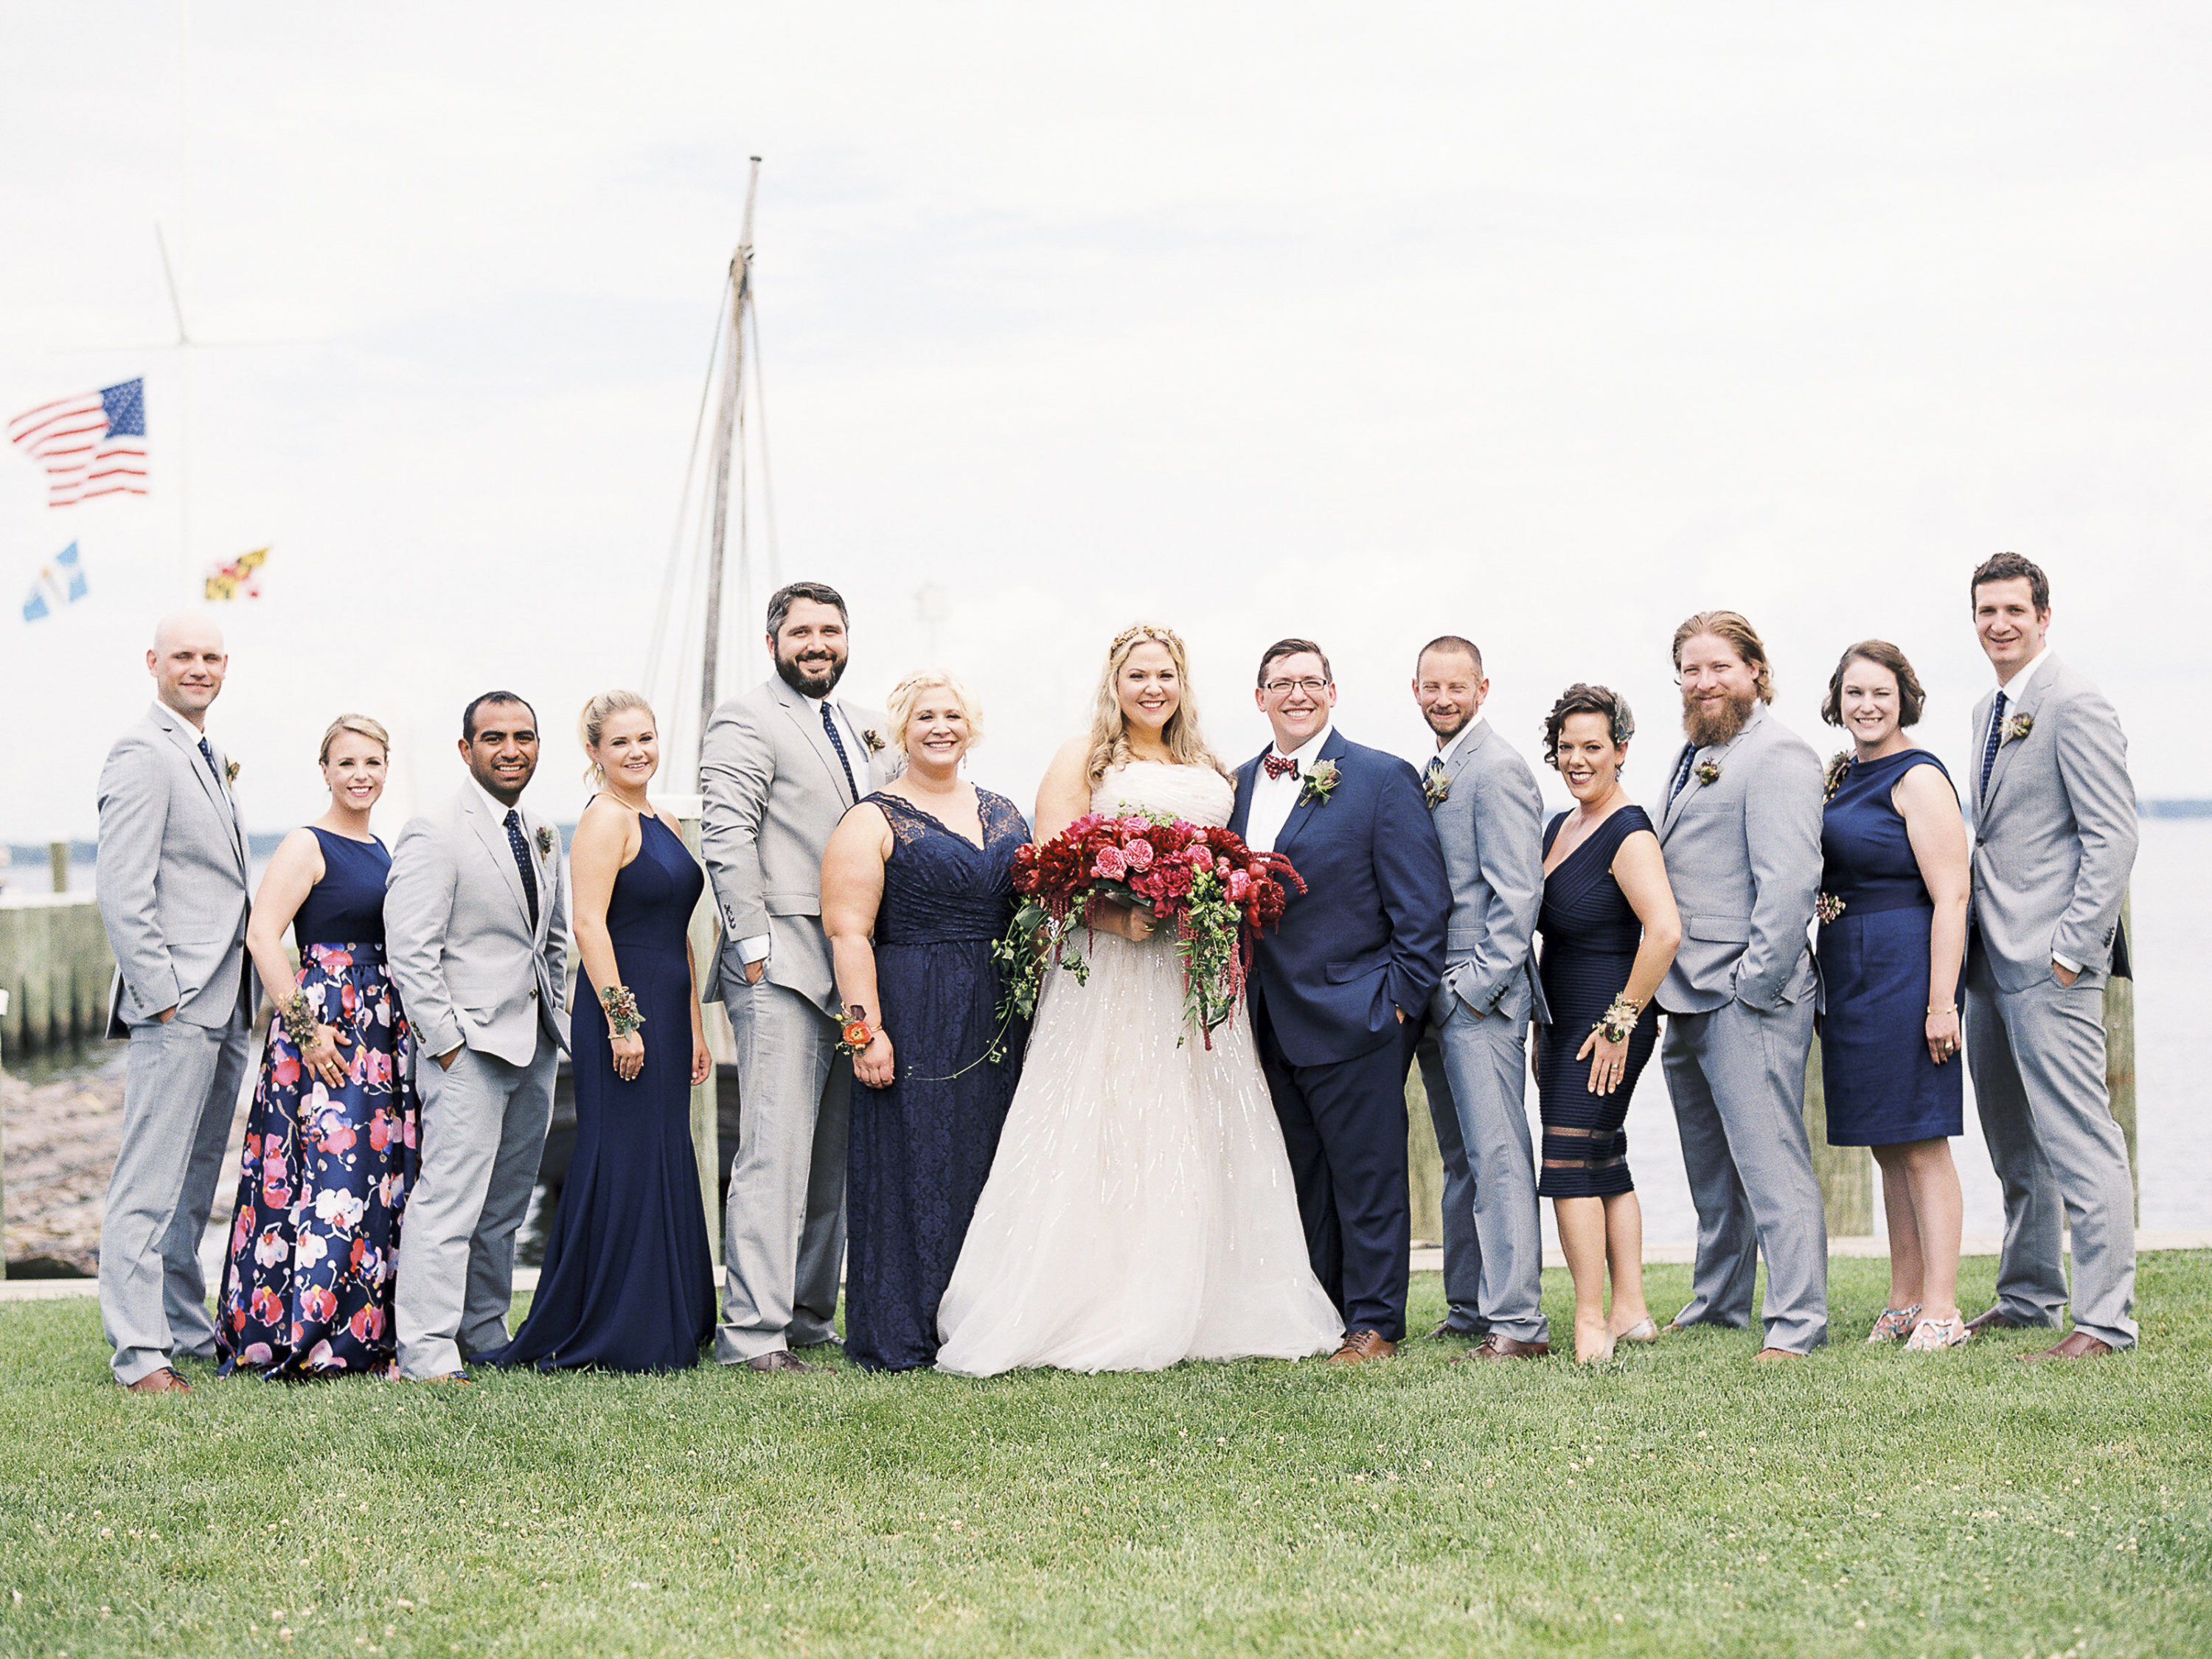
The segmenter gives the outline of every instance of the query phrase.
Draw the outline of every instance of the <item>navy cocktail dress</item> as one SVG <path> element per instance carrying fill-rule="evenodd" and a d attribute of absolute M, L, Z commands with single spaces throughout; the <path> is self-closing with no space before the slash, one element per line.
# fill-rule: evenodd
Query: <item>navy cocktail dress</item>
<path fill-rule="evenodd" d="M 491 1364 L 649 1371 L 693 1366 L 714 1324 L 712 1261 L 690 1127 L 691 1013 L 695 1000 L 686 933 L 704 884 L 703 872 L 675 832 L 657 817 L 641 817 L 639 854 L 616 875 L 605 920 L 621 981 L 634 993 L 643 1020 L 644 1061 L 638 1078 L 625 1082 L 614 1073 L 604 1012 L 588 977 L 580 975 L 571 1019 L 571 1053 L 577 1123 L 575 1148 L 531 1311 L 510 1343 L 484 1357 Z"/>
<path fill-rule="evenodd" d="M 1537 1074 L 1543 1130 L 1539 1194 L 1554 1198 L 1607 1196 L 1634 1189 L 1626 1158 L 1625 1120 L 1638 1079 L 1658 1039 L 1656 1010 L 1647 1006 L 1629 1039 L 1622 1082 L 1607 1096 L 1589 1091 L 1589 1061 L 1577 1054 L 1613 1000 L 1626 989 L 1642 937 L 1641 922 L 1609 868 L 1623 840 L 1654 829 L 1644 809 L 1632 805 L 1616 810 L 1547 876 L 1537 927 L 1542 941 L 1538 969 L 1552 1023 L 1539 1028 Z M 1561 813 L 1547 828 L 1543 842 L 1547 856 L 1568 815 Z"/>
<path fill-rule="evenodd" d="M 338 1029 L 346 1078 L 335 1090 L 308 1076 L 280 1017 L 274 1017 L 241 1149 L 240 1178 L 219 1299 L 216 1341 L 223 1375 L 241 1368 L 276 1380 L 358 1372 L 396 1375 L 392 1301 L 404 1207 L 416 1170 L 419 1109 L 402 1063 L 410 1036 L 386 963 L 383 906 L 391 856 L 380 841 L 358 842 L 313 825 L 325 870 L 295 914 L 293 933 L 301 961 L 301 988 L 318 1007 L 319 1022 Z"/>
<path fill-rule="evenodd" d="M 1959 986 L 1949 987 L 1941 999 L 1930 995 L 1930 939 L 1934 907 L 1891 793 L 1909 769 L 1925 763 L 1948 775 L 1935 755 L 1915 747 L 1870 762 L 1852 761 L 1824 811 L 1822 892 L 1844 904 L 1841 916 L 1819 928 L 1818 953 L 1823 996 L 1820 1042 L 1828 1143 L 1838 1146 L 1887 1146 L 1959 1135 L 1963 1128 L 1963 1064 L 1956 1059 L 1939 1067 L 1929 1054 L 1925 1034 L 1926 1008 L 1935 1002 L 1959 1003 Z"/>
<path fill-rule="evenodd" d="M 1028 1030 L 1018 1019 L 1003 1026 L 997 1011 L 1002 992 L 990 950 L 1013 917 L 1013 854 L 1030 839 L 1027 823 L 1011 800 L 979 788 L 981 847 L 905 799 L 881 792 L 866 799 L 884 811 L 895 836 L 872 939 L 882 1023 L 895 1051 L 895 1079 L 883 1090 L 854 1085 L 848 1138 L 846 1352 L 851 1361 L 871 1370 L 928 1367 L 938 1357 L 938 1310 L 989 1172 L 1018 1077 Z"/>

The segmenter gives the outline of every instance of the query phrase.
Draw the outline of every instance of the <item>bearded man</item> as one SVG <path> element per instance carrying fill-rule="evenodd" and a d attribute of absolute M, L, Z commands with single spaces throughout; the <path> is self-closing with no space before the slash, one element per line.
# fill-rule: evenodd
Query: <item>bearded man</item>
<path fill-rule="evenodd" d="M 1817 985 L 1808 934 L 1822 869 L 1822 767 L 1814 750 L 1771 718 L 1772 684 L 1767 653 L 1751 623 L 1739 613 L 1720 610 L 1694 614 L 1676 629 L 1672 647 L 1687 734 L 1668 786 L 1659 834 L 1684 938 L 1656 1000 L 1668 1017 L 1662 1059 L 1699 1225 L 1692 1297 L 1669 1329 L 1705 1322 L 1739 1329 L 1749 1325 L 1758 1255 L 1764 1250 L 1769 1268 L 1760 1360 L 1800 1358 L 1826 1337 L 1826 1239 L 1822 1200 L 1802 1110 Z"/>
<path fill-rule="evenodd" d="M 792 1351 L 832 1342 L 844 1241 L 845 1169 L 852 1062 L 836 1050 L 840 1024 L 830 950 L 821 923 L 820 872 L 826 843 L 846 811 L 884 781 L 881 713 L 842 706 L 834 694 L 848 663 L 848 617 L 842 597 L 827 584 L 801 580 L 772 596 L 765 621 L 776 676 L 715 709 L 702 747 L 702 848 L 725 935 L 705 995 L 723 994 L 737 1043 L 741 1109 L 738 1146 L 727 1181 L 722 1316 L 714 1346 L 720 1362 L 763 1371 L 813 1371 Z"/>

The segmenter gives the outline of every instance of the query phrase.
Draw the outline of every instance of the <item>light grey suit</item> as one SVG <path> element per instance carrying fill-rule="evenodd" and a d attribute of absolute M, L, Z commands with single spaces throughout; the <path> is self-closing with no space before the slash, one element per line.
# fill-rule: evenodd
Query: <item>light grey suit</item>
<path fill-rule="evenodd" d="M 218 749 L 210 765 L 200 751 L 201 732 L 159 702 L 112 747 L 99 780 L 99 907 L 118 968 L 111 996 L 107 1035 L 130 1037 L 122 1139 L 106 1199 L 100 1255 L 100 1302 L 116 1379 L 128 1385 L 169 1364 L 174 1354 L 212 1357 L 215 1335 L 198 1259 L 246 1062 L 252 1005 L 245 936 L 248 904 L 246 842 Z"/>
<path fill-rule="evenodd" d="M 2063 1260 L 2062 1216 L 2071 1231 L 2075 1328 L 2120 1348 L 2135 1343 L 2133 1194 L 2124 1135 L 2111 1115 L 2102 1006 L 2139 833 L 2124 737 L 2114 710 L 2100 691 L 2056 659 L 2047 659 L 2006 710 L 2007 726 L 2025 716 L 2031 729 L 1999 747 L 1976 817 L 1966 1016 L 1968 1056 L 1985 1139 L 2005 1195 L 2006 1230 L 1997 1280 L 1999 1306 L 2013 1319 L 2055 1325 L 2069 1295 Z M 1992 718 L 1993 693 L 1975 708 L 1973 755 L 1977 785 Z M 2073 986 L 2062 986 L 2052 969 L 2054 955 L 2083 964 Z"/>
<path fill-rule="evenodd" d="M 1802 1353 L 1825 1340 L 1827 1323 L 1826 1218 L 1802 1112 L 1817 980 L 1808 936 L 1822 866 L 1822 766 L 1814 750 L 1759 706 L 1729 744 L 1695 751 L 1686 782 L 1679 757 L 1660 830 L 1662 848 L 1684 939 L 1656 998 L 1668 1018 L 1662 1059 L 1699 1225 L 1692 1298 L 1674 1322 L 1747 1326 L 1759 1252 L 1766 1254 L 1769 1278 L 1764 1315 L 1766 1346 Z M 1693 769 L 1709 763 L 1719 772 L 1709 785 Z"/>
<path fill-rule="evenodd" d="M 1474 1334 L 1492 1331 L 1525 1342 L 1549 1341 L 1540 1301 L 1541 1234 L 1525 1093 L 1527 1030 L 1532 1015 L 1547 1018 L 1531 963 L 1533 937 L 1543 890 L 1542 803 L 1527 762 L 1484 720 L 1478 720 L 1443 764 L 1444 799 L 1431 805 L 1452 892 L 1443 980 L 1432 997 L 1417 1053 L 1443 1164 L 1444 1281 L 1451 1326 Z"/>
<path fill-rule="evenodd" d="M 728 1178 L 724 1250 L 726 1282 L 715 1354 L 726 1364 L 832 1340 L 844 1241 L 844 1180 L 851 1062 L 836 1052 L 838 1009 L 829 945 L 821 924 L 820 872 L 825 846 L 844 812 L 885 777 L 876 757 L 884 717 L 876 712 L 845 707 L 842 764 L 813 703 L 777 677 L 716 708 L 702 745 L 702 848 L 725 936 L 703 995 L 724 996 L 738 1053 L 740 1103 L 739 1144 Z M 770 948 L 757 984 L 746 982 L 740 943 L 765 935 Z"/>
<path fill-rule="evenodd" d="M 409 821 L 394 848 L 385 903 L 387 963 L 413 1033 L 412 1066 L 422 1103 L 419 1176 L 409 1197 L 398 1259 L 394 1318 L 401 1374 L 413 1380 L 451 1374 L 470 1357 L 504 1344 L 512 1297 L 514 1237 L 528 1207 L 550 1113 L 554 1078 L 566 1042 L 562 1023 L 568 902 L 561 849 L 552 825 L 517 809 L 538 894 L 535 923 L 502 813 L 471 781 L 443 808 Z M 460 1049 L 449 1069 L 434 1057 Z"/>

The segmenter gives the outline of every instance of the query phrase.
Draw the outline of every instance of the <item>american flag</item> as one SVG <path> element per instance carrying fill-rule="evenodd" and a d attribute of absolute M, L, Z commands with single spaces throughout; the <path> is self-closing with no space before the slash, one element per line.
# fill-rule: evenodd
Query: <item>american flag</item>
<path fill-rule="evenodd" d="M 49 506 L 58 507 L 112 493 L 148 493 L 143 379 L 135 379 L 99 390 L 49 403 L 17 416 L 8 426 L 9 439 L 48 472 Z"/>

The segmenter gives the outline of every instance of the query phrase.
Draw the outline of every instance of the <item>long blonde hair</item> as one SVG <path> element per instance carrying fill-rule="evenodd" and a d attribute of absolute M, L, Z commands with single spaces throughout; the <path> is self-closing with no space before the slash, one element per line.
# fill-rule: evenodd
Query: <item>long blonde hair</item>
<path fill-rule="evenodd" d="M 1118 689 L 1118 676 L 1136 647 L 1154 642 L 1168 650 L 1178 680 L 1180 697 L 1177 708 L 1163 727 L 1161 738 L 1176 763 L 1209 766 L 1226 779 L 1230 774 L 1201 738 L 1184 643 L 1173 630 L 1157 624 L 1136 623 L 1117 635 L 1109 647 L 1095 702 L 1087 775 L 1095 786 L 1110 768 L 1128 763 L 1131 754 Z"/>
<path fill-rule="evenodd" d="M 585 705 L 579 720 L 579 738 L 587 752 L 598 745 L 608 719 L 617 713 L 632 709 L 643 709 L 651 715 L 651 705 L 641 693 L 617 688 L 597 694 Z M 588 761 L 583 775 L 586 781 L 602 788 L 606 786 L 605 769 L 596 760 Z"/>

